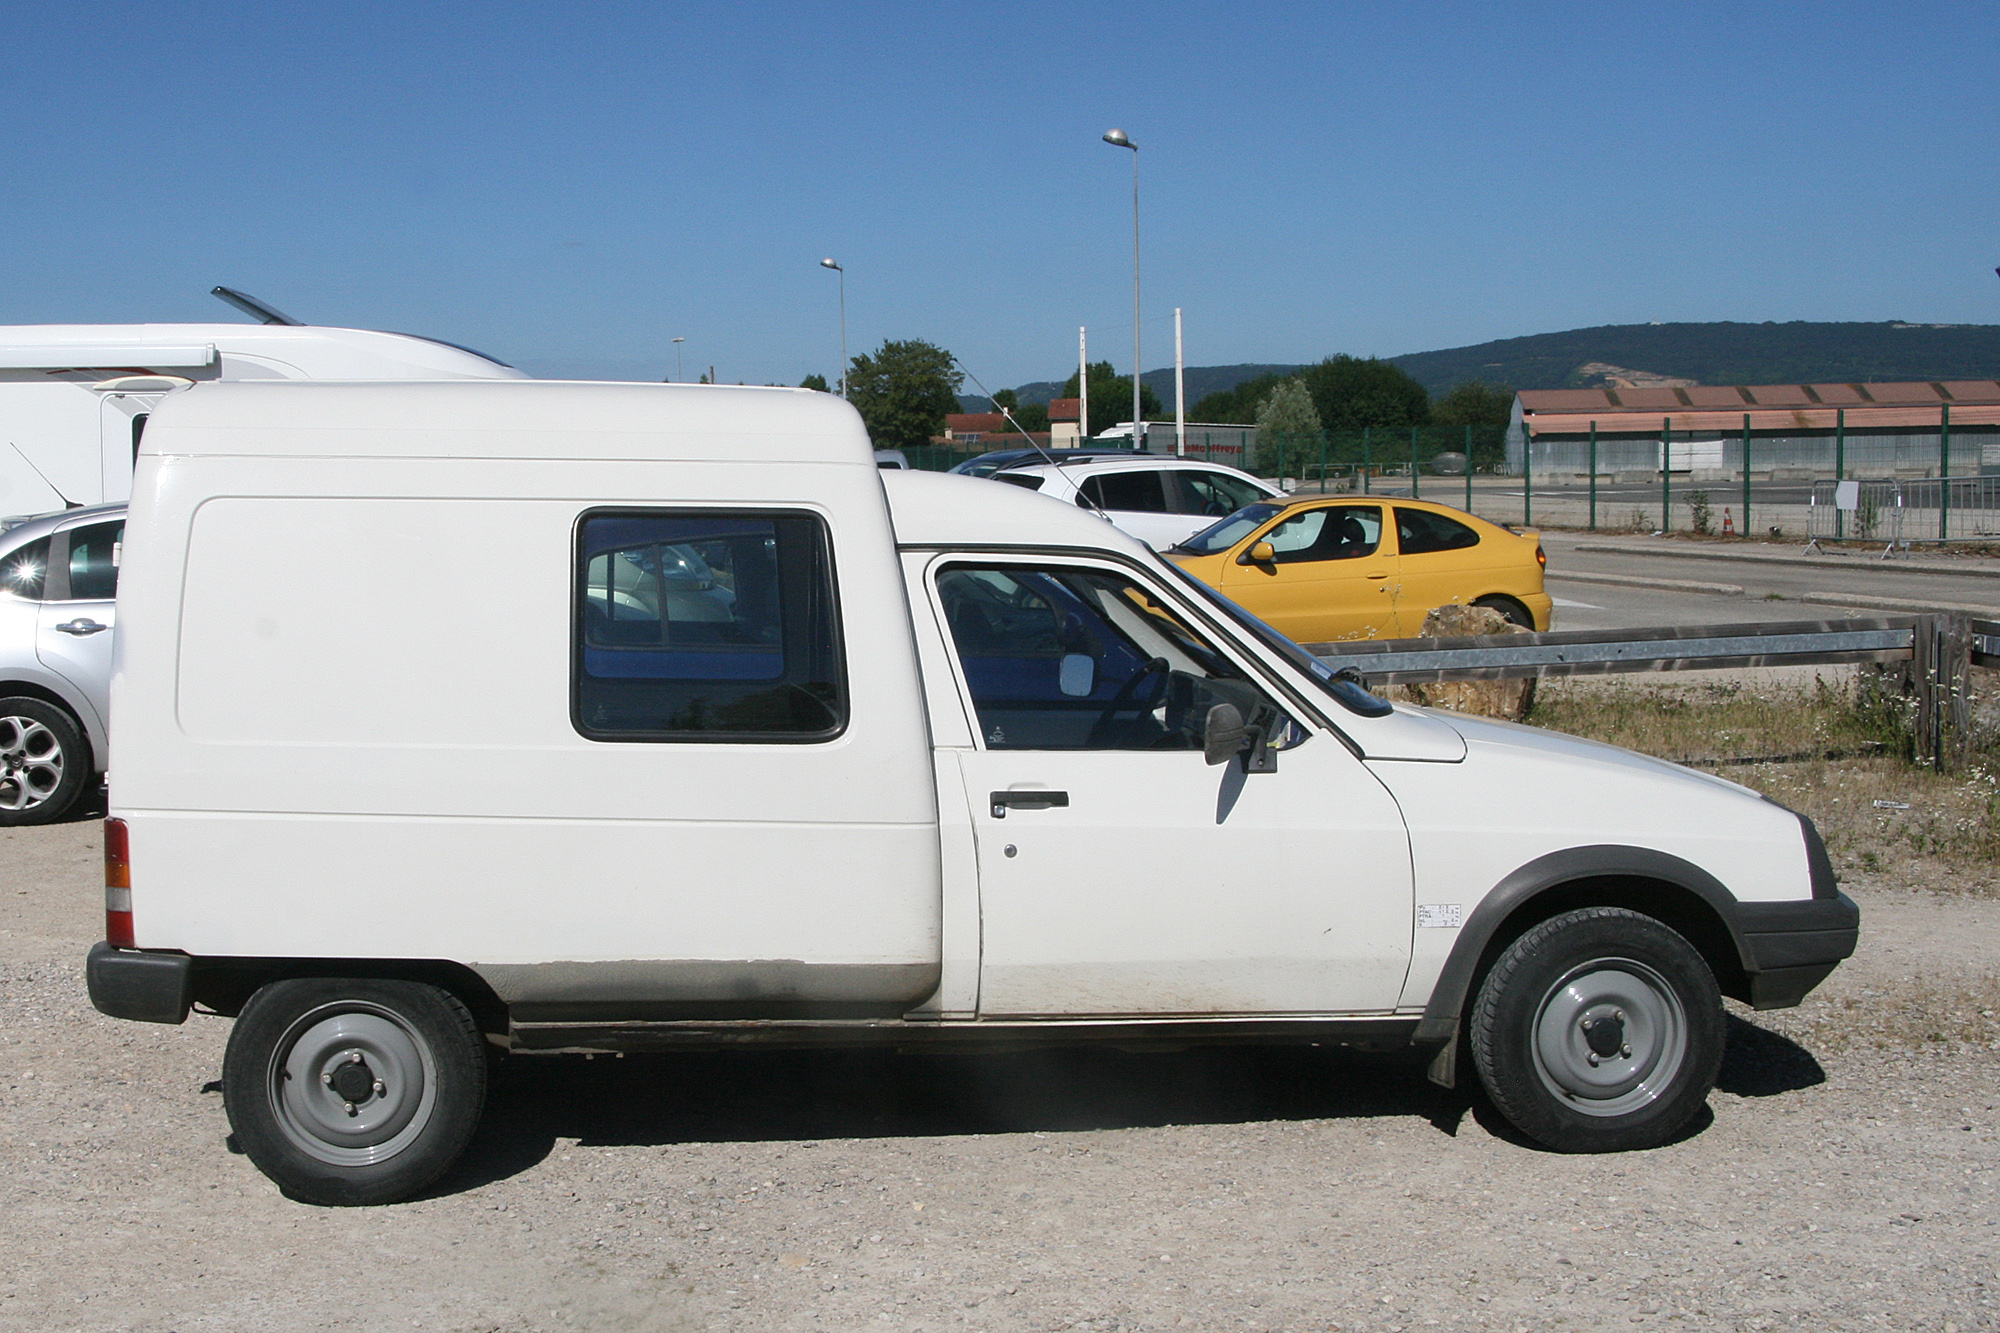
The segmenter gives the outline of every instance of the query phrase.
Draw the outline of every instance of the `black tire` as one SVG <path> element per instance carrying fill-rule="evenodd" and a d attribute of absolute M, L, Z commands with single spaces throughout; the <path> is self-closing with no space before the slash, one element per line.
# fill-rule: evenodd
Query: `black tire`
<path fill-rule="evenodd" d="M 1683 937 L 1655 919 L 1625 909 L 1591 908 L 1564 913 L 1530 930 L 1501 953 L 1479 988 L 1468 1037 L 1482 1084 L 1500 1113 L 1527 1137 L 1560 1152 L 1595 1153 L 1651 1148 L 1668 1141 L 1697 1115 L 1713 1086 L 1725 1047 L 1724 1013 L 1717 981 L 1700 953 Z"/>
<path fill-rule="evenodd" d="M 373 1205 L 401 1201 L 432 1183 L 458 1160 L 478 1123 L 486 1094 L 485 1043 L 470 1013 L 454 995 L 428 984 L 389 980 L 306 978 L 268 983 L 250 998 L 234 1024 L 225 1054 L 222 1091 L 239 1148 L 289 1197 L 303 1202 L 334 1206 Z"/>
<path fill-rule="evenodd" d="M 61 707 L 33 697 L 0 698 L 0 827 L 46 824 L 63 818 L 88 789 L 93 769 L 91 746 L 76 719 Z"/>
<path fill-rule="evenodd" d="M 1533 617 L 1525 605 L 1509 597 L 1495 595 L 1476 599 L 1471 605 L 1489 608 L 1498 612 L 1513 624 L 1534 631 L 1536 628 Z"/>

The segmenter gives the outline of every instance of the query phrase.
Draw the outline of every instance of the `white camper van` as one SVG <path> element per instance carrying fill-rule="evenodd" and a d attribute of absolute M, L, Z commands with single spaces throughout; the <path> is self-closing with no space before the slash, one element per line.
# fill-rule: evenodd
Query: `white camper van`
<path fill-rule="evenodd" d="M 196 1003 L 235 1018 L 222 1078 L 236 1141 L 289 1194 L 326 1203 L 386 1202 L 423 1188 L 459 1156 L 481 1112 L 489 1054 L 771 1044 L 1285 1040 L 1434 1047 L 1433 1076 L 1449 1083 L 1463 1049 L 1498 1107 L 1529 1136 L 1571 1152 L 1652 1146 L 1679 1131 L 1704 1104 L 1723 1052 L 1723 993 L 1765 1008 L 1794 1004 L 1854 949 L 1858 920 L 1809 821 L 1734 784 L 1600 744 L 1380 701 L 1078 507 L 979 480 L 877 469 L 861 419 L 836 396 L 701 385 L 464 384 L 203 384 L 167 400 L 144 436 L 126 536 L 111 713 L 119 756 L 107 829 L 106 937 L 87 961 L 93 1003 L 114 1017 L 178 1024 Z"/>
<path fill-rule="evenodd" d="M 405 334 L 285 324 L 0 325 L 0 516 L 21 516 L 126 499 L 135 455 L 149 416 L 166 393 L 191 383 L 292 379 L 381 380 L 521 379 L 525 374 L 471 350 Z"/>

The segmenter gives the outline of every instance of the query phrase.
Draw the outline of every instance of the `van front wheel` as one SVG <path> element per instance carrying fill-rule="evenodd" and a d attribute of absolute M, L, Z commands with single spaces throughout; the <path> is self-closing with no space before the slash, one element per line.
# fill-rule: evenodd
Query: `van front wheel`
<path fill-rule="evenodd" d="M 1718 984 L 1702 956 L 1684 937 L 1657 920 L 1629 910 L 1599 907 L 1568 912 L 1535 926 L 1503 951 L 1484 980 L 1473 1011 L 1470 1044 L 1482 1083 L 1498 1109 L 1516 1128 L 1549 1148 L 1569 1152 L 1602 1152 L 1649 1148 L 1671 1140 L 1701 1109 L 1717 1075 L 1725 1043 L 1724 1016 Z"/>
<path fill-rule="evenodd" d="M 237 1018 L 225 1052 L 223 1087 L 229 1121 L 240 1149 L 288 1196 L 303 1202 L 337 1206 L 382 1204 L 406 1198 L 435 1181 L 459 1158 L 478 1122 L 485 1096 L 486 1068 L 481 1034 L 464 1004 L 443 989 L 417 982 L 303 977 L 265 985 L 252 996 Z"/>

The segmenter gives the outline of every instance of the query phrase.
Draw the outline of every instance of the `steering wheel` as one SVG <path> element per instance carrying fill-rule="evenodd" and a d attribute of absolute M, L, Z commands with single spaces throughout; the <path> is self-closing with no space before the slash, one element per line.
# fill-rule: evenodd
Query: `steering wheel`
<path fill-rule="evenodd" d="M 1158 704 L 1157 691 L 1142 704 L 1136 703 L 1141 685 L 1155 679 L 1165 682 L 1171 676 L 1171 664 L 1164 657 L 1154 657 L 1144 663 L 1124 684 L 1094 722 L 1084 742 L 1084 748 L 1098 748 L 1107 737 L 1119 713 L 1130 710 L 1147 711 Z"/>

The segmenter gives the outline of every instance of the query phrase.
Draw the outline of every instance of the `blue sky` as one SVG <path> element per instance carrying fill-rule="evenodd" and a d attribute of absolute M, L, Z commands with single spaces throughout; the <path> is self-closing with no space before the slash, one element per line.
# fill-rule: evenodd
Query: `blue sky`
<path fill-rule="evenodd" d="M 2000 27 L 1989 4 L 1160 4 L 1146 5 L 100 4 L 87 8 L 4 2 L 0 59 L 0 323 L 235 319 L 206 293 L 216 283 L 242 288 L 309 322 L 414 331 L 478 347 L 537 373 L 663 377 L 683 335 L 688 379 L 712 363 L 723 381 L 795 383 L 810 371 L 838 377 L 835 255 L 847 268 L 849 350 L 914 336 L 947 345 L 991 388 L 1067 373 L 1079 324 L 1122 371 L 1131 365 L 1131 158 L 1098 137 L 1118 125 L 1141 145 L 1145 365 L 1170 364 L 1173 307 L 1184 307 L 1190 364 L 1311 360 L 1336 352 L 1389 355 L 1598 323 L 1719 319 L 2000 320 Z"/>

